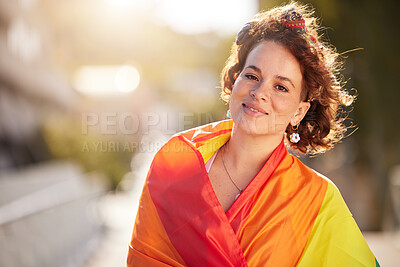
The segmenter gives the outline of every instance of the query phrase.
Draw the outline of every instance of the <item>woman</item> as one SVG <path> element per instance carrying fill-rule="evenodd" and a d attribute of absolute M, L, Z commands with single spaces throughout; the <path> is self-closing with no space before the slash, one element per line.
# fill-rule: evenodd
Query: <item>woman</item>
<path fill-rule="evenodd" d="M 222 73 L 222 97 L 229 102 L 228 115 L 233 119 L 214 123 L 177 134 L 158 152 L 153 161 L 142 194 L 129 251 L 128 266 L 379 266 L 335 185 L 329 180 L 301 163 L 297 158 L 287 152 L 284 140 L 291 149 L 303 153 L 315 154 L 327 151 L 342 138 L 346 130 L 339 115 L 339 106 L 350 104 L 354 98 L 341 88 L 337 75 L 338 66 L 334 50 L 320 41 L 317 32 L 316 19 L 302 6 L 294 3 L 259 14 L 242 28 L 238 35 L 229 59 Z"/>

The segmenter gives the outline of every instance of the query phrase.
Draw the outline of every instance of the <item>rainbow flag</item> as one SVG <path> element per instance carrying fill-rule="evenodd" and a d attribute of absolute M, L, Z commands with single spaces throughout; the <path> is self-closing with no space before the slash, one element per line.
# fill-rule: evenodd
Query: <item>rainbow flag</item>
<path fill-rule="evenodd" d="M 204 165 L 219 148 L 229 140 L 233 121 L 227 120 L 196 128 L 176 135 L 169 140 L 156 155 L 150 168 L 140 201 L 127 260 L 127 266 L 308 266 L 379 266 L 335 185 L 331 181 L 304 165 L 295 157 L 287 152 L 283 142 L 277 147 L 265 164 L 228 210 L 224 212 L 214 192 Z"/>

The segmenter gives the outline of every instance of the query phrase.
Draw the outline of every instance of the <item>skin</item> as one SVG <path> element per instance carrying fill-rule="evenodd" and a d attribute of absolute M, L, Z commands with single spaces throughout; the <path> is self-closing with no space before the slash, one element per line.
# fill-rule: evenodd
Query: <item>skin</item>
<path fill-rule="evenodd" d="M 311 104 L 301 100 L 301 94 L 303 78 L 300 65 L 296 58 L 283 46 L 272 41 L 263 41 L 254 48 L 248 55 L 244 68 L 236 80 L 232 90 L 229 106 L 234 124 L 230 140 L 220 150 L 209 172 L 209 176 L 215 192 L 225 212 L 230 207 L 239 191 L 232 183 L 223 165 L 223 153 L 226 166 L 232 179 L 240 189 L 244 189 L 251 181 L 267 160 L 273 151 L 281 142 L 288 124 L 296 125 L 302 120 Z"/>

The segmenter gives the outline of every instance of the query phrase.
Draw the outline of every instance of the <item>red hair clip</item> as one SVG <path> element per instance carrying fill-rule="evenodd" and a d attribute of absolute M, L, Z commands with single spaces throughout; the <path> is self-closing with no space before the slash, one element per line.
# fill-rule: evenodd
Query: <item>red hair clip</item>
<path fill-rule="evenodd" d="M 294 30 L 297 32 L 301 33 L 305 33 L 306 31 L 305 25 L 305 21 L 301 14 L 297 12 L 294 8 L 290 8 L 283 13 L 282 17 L 282 21 L 286 27 Z"/>
<path fill-rule="evenodd" d="M 282 14 L 282 21 L 286 28 L 293 30 L 304 35 L 305 39 L 319 52 L 321 52 L 318 43 L 317 39 L 312 35 L 308 33 L 305 24 L 305 20 L 300 13 L 299 13 L 293 8 L 291 8 L 287 10 Z"/>

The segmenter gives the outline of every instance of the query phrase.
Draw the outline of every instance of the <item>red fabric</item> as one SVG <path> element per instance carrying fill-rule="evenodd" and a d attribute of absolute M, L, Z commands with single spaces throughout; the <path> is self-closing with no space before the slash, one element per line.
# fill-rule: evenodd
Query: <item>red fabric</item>
<path fill-rule="evenodd" d="M 148 184 L 151 197 L 171 242 L 184 261 L 194 266 L 247 266 L 246 262 L 237 239 L 211 187 L 201 154 L 196 150 L 181 137 L 173 137 L 163 149 L 165 153 L 158 154 L 154 159 Z"/>

